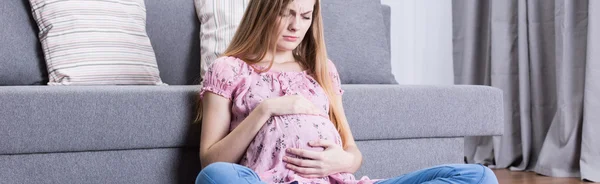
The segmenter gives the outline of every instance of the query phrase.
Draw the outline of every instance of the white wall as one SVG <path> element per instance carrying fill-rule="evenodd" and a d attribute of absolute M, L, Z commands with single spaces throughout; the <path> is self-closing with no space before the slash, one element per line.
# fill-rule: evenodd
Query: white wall
<path fill-rule="evenodd" d="M 448 85 L 454 83 L 453 68 L 452 45 L 452 23 L 451 0 L 382 0 L 382 4 L 386 4 L 391 6 L 391 30 L 392 70 L 399 84 L 404 84 Z"/>

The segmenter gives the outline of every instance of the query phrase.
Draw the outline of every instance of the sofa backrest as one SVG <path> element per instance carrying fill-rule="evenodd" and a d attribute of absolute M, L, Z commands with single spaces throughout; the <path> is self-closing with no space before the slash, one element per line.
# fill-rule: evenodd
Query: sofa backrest
<path fill-rule="evenodd" d="M 37 37 L 38 28 L 32 18 L 28 0 L 8 0 L 0 2 L 0 85 L 23 85 L 46 84 L 48 78 L 43 58 L 43 53 Z"/>
<path fill-rule="evenodd" d="M 155 0 L 146 0 L 147 20 L 147 31 L 156 55 L 161 77 L 164 82 L 171 85 L 191 85 L 198 84 L 200 71 L 200 44 L 199 35 L 200 27 L 196 14 L 193 0 L 173 0 L 169 1 Z M 0 85 L 33 85 L 38 84 L 45 85 L 48 80 L 44 57 L 37 36 L 38 29 L 32 17 L 28 0 L 7 0 L 0 3 L 0 24 L 2 28 L 0 34 Z M 388 46 L 389 42 L 390 10 L 388 6 L 382 5 L 386 27 L 388 28 Z M 328 16 L 328 12 L 324 11 L 322 16 Z M 329 53 L 330 56 L 337 53 Z M 341 45 L 338 47 L 346 47 Z"/>
<path fill-rule="evenodd" d="M 200 25 L 196 13 L 193 0 L 146 0 L 147 24 L 147 32 L 149 36 L 156 55 L 157 60 L 161 77 L 164 82 L 170 85 L 185 85 L 198 84 L 200 75 L 200 42 L 199 37 Z"/>

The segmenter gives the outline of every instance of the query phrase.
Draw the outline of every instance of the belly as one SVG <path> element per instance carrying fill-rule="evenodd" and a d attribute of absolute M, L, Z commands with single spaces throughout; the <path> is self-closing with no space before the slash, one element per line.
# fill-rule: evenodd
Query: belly
<path fill-rule="evenodd" d="M 287 115 L 285 116 L 277 116 L 270 118 L 260 130 L 250 144 L 240 164 L 249 167 L 258 173 L 265 172 L 272 172 L 273 175 L 276 172 L 285 172 L 285 166 L 281 159 L 286 155 L 293 156 L 286 153 L 285 150 L 288 148 L 296 148 L 315 151 L 324 151 L 323 147 L 312 147 L 308 145 L 308 141 L 320 140 L 330 140 L 341 146 L 341 139 L 335 127 L 329 119 L 325 117 L 308 115 Z"/>

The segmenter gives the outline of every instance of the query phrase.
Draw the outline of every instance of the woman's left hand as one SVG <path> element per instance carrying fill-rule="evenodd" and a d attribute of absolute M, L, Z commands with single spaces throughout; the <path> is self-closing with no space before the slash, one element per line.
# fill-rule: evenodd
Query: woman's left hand
<path fill-rule="evenodd" d="M 349 168 L 354 156 L 350 153 L 345 151 L 342 147 L 329 140 L 318 140 L 309 142 L 309 146 L 316 147 L 323 147 L 325 151 L 313 151 L 300 149 L 288 148 L 286 152 L 297 156 L 300 158 L 293 158 L 286 155 L 282 160 L 287 163 L 286 168 L 294 171 L 301 176 L 307 178 L 316 178 L 328 176 L 335 173 L 341 172 L 345 168 Z"/>

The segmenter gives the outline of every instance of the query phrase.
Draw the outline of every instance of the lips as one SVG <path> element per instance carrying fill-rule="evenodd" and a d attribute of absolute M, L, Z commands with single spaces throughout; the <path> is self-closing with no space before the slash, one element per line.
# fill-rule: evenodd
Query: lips
<path fill-rule="evenodd" d="M 291 36 L 283 36 L 284 40 L 286 41 L 295 42 L 298 38 L 299 37 Z"/>

